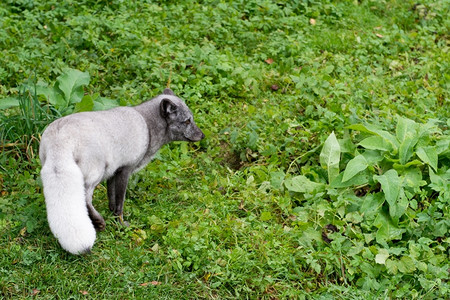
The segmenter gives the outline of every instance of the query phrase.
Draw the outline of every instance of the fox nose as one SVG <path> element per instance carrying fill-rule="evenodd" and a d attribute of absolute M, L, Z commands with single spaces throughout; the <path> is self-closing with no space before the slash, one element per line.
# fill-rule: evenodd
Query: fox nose
<path fill-rule="evenodd" d="M 196 126 L 196 136 L 198 137 L 198 141 L 203 140 L 201 139 L 205 138 L 205 136 L 203 132 L 200 128 Z"/>

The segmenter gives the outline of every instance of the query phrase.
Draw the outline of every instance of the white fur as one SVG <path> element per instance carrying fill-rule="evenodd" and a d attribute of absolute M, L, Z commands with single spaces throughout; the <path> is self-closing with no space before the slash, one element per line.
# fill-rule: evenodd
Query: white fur
<path fill-rule="evenodd" d="M 42 168 L 41 175 L 45 186 L 44 191 L 48 220 L 51 231 L 65 250 L 73 254 L 80 254 L 90 251 L 96 239 L 96 232 L 89 218 L 85 201 L 83 176 L 78 166 L 72 161 L 68 159 L 63 167 L 48 163 Z M 53 171 L 54 167 L 59 169 L 58 174 Z"/>

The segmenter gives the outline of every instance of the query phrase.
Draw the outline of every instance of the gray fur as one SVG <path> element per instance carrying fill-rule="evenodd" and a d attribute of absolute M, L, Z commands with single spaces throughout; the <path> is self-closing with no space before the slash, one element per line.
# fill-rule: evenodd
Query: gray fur
<path fill-rule="evenodd" d="M 95 187 L 103 180 L 107 180 L 107 190 L 110 210 L 122 220 L 123 207 L 129 176 L 147 165 L 155 154 L 163 145 L 173 141 L 182 141 L 195 142 L 203 139 L 204 135 L 194 122 L 192 113 L 183 101 L 175 95 L 172 90 L 166 89 L 162 94 L 135 107 L 119 107 L 105 111 L 76 113 L 57 120 L 48 126 L 41 139 L 40 154 L 42 165 L 41 177 L 43 182 L 50 228 L 65 249 L 74 254 L 82 253 L 91 248 L 95 238 L 89 226 L 93 226 L 98 230 L 105 229 L 105 221 L 92 205 L 92 197 Z M 85 213 L 93 224 L 86 224 Z M 83 237 L 89 235 L 89 239 Z"/>

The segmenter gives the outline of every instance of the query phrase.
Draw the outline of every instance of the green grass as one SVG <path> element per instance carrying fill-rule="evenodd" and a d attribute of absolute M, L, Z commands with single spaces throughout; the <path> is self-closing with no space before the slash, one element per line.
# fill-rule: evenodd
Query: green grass
<path fill-rule="evenodd" d="M 320 299 L 447 299 L 449 292 L 449 139 L 449 1 L 294 1 L 89 1 L 3 1 L 0 5 L 0 273 L 0 298 L 76 299 L 80 298 L 255 299 L 315 298 Z M 109 99 L 117 99 L 121 105 L 135 105 L 160 93 L 167 84 L 190 105 L 207 138 L 195 145 L 178 143 L 164 147 L 154 162 L 130 179 L 124 215 L 131 225 L 128 229 L 119 225 L 108 210 L 105 185 L 95 190 L 94 203 L 107 222 L 106 231 L 99 234 L 91 256 L 73 256 L 63 251 L 48 228 L 39 174 L 40 168 L 36 146 L 43 127 L 60 114 L 107 106 Z M 69 68 L 80 70 L 91 77 L 80 89 L 85 93 L 65 100 L 64 108 L 47 96 Z M 338 165 L 325 162 L 334 153 L 339 157 Z M 19 98 L 21 106 L 2 109 Z M 36 95 L 30 86 L 40 87 Z"/>

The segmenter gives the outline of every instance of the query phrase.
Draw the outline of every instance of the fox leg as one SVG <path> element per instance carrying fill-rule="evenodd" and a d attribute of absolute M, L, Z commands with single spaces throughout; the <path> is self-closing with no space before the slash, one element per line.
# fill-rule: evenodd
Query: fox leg
<path fill-rule="evenodd" d="M 109 201 L 109 207 L 110 211 L 115 212 L 116 208 L 116 204 L 115 185 L 115 175 L 113 176 L 107 180 L 107 194 Z"/>
<path fill-rule="evenodd" d="M 86 203 L 88 211 L 89 216 L 94 226 L 97 231 L 103 231 L 105 228 L 106 224 L 103 218 L 94 207 L 92 203 L 92 199 L 93 193 L 95 186 L 94 187 L 90 187 L 86 188 Z"/>
<path fill-rule="evenodd" d="M 117 216 L 118 216 L 119 220 L 122 224 L 128 226 L 127 222 L 123 220 L 123 206 L 125 199 L 126 190 L 128 182 L 129 177 L 131 173 L 131 168 L 119 168 L 114 175 L 114 176 L 107 181 L 107 190 L 109 201 L 109 207 L 112 212 Z"/>

